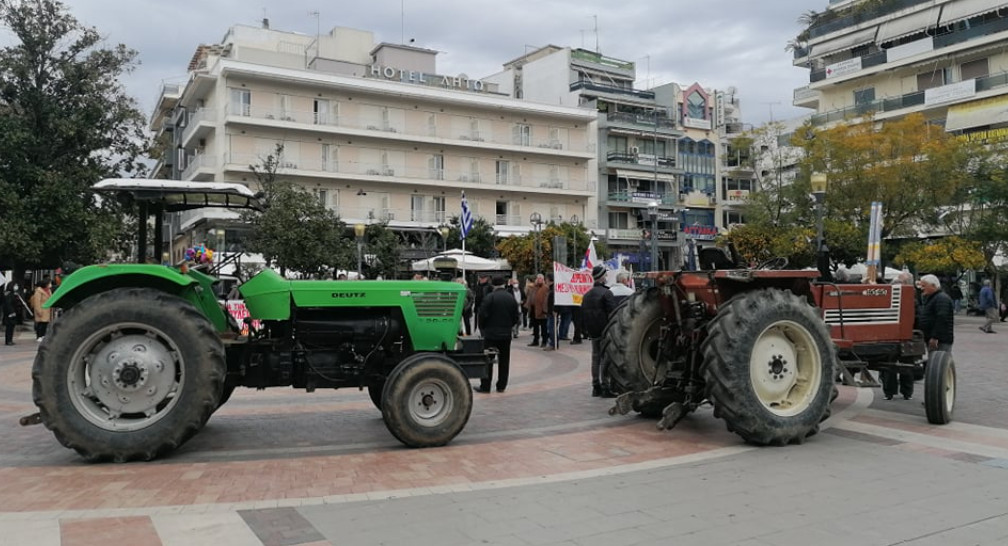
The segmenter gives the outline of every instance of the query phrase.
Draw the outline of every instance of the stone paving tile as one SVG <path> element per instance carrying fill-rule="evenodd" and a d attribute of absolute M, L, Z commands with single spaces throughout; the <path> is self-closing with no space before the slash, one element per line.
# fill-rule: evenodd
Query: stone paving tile
<path fill-rule="evenodd" d="M 254 510 L 242 510 L 237 512 L 264 546 L 291 546 L 309 543 L 318 543 L 326 540 L 324 536 L 306 519 L 295 508 L 278 508 L 274 509 Z"/>
<path fill-rule="evenodd" d="M 61 525 L 61 546 L 106 546 L 116 544 L 135 546 L 162 546 L 162 543 L 149 517 L 121 517 L 119 518 L 97 518 L 77 520 L 62 520 Z"/>

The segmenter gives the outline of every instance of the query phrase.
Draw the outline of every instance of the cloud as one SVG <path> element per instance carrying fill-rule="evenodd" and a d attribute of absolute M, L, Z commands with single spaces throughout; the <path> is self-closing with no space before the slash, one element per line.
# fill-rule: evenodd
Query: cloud
<path fill-rule="evenodd" d="M 602 54 L 638 63 L 638 86 L 673 82 L 719 88 L 736 87 L 746 123 L 766 122 L 771 107 L 777 120 L 809 112 L 790 106 L 793 89 L 809 82 L 807 70 L 794 67 L 784 45 L 802 30 L 796 19 L 810 7 L 804 0 L 776 0 L 772 3 L 737 0 L 615 2 L 599 0 L 513 0 L 506 2 L 483 0 L 375 0 L 350 7 L 345 3 L 291 0 L 263 5 L 237 0 L 196 1 L 192 0 L 73 0 L 67 4 L 72 14 L 85 24 L 96 27 L 111 44 L 123 43 L 139 52 L 140 66 L 123 80 L 128 90 L 149 112 L 163 82 L 184 81 L 188 62 L 199 43 L 218 43 L 233 24 L 260 25 L 265 17 L 274 29 L 308 34 L 325 33 L 336 26 L 371 30 L 378 41 L 398 42 L 415 39 L 415 45 L 438 50 L 438 69 L 440 73 L 484 76 L 500 71 L 503 63 L 522 55 L 529 49 L 549 44 L 595 49 L 596 38 Z"/>

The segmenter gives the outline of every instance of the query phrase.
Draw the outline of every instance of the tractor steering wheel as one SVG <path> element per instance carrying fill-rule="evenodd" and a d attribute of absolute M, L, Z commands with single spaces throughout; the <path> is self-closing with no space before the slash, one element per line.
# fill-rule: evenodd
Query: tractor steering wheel
<path fill-rule="evenodd" d="M 760 263 L 756 268 L 759 270 L 780 270 L 785 268 L 789 263 L 787 258 L 782 256 L 781 256 L 771 258 Z"/>

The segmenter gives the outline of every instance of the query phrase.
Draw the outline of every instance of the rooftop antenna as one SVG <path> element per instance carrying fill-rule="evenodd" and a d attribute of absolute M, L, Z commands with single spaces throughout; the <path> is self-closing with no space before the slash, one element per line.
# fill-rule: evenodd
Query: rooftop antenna
<path fill-rule="evenodd" d="M 405 23 L 405 17 L 404 0 L 401 0 L 401 43 L 405 45 L 405 33 L 404 29 Z"/>
<path fill-rule="evenodd" d="M 767 101 L 762 103 L 763 104 L 767 104 L 769 109 L 769 114 L 770 118 L 769 121 L 772 122 L 774 121 L 773 110 L 773 106 L 775 105 L 779 105 L 782 103 L 779 101 Z"/>
<path fill-rule="evenodd" d="M 598 22 L 597 15 L 593 15 L 594 24 L 595 42 L 595 49 L 597 54 L 600 54 L 599 38 L 598 27 Z"/>
<path fill-rule="evenodd" d="M 318 58 L 320 55 L 320 13 L 318 10 L 308 11 L 308 16 L 316 18 L 316 38 L 315 43 L 316 49 L 316 53 L 315 57 Z"/>

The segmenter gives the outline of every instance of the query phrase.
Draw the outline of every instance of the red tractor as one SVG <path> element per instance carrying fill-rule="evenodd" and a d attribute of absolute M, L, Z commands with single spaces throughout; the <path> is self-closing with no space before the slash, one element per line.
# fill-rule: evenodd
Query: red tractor
<path fill-rule="evenodd" d="M 714 416 L 725 419 L 728 430 L 757 445 L 782 445 L 801 442 L 818 431 L 820 423 L 829 416 L 831 402 L 837 395 L 837 377 L 854 384 L 853 372 L 870 379 L 870 370 L 926 371 L 924 403 L 931 423 L 947 423 L 951 418 L 955 393 L 955 369 L 950 353 L 932 352 L 924 367 L 925 346 L 922 334 L 914 329 L 914 289 L 907 285 L 821 283 L 819 271 L 786 269 L 786 259 L 771 260 L 754 269 L 741 269 L 721 249 L 704 249 L 699 260 L 705 270 L 646 273 L 654 286 L 631 296 L 611 316 L 603 336 L 603 381 L 617 397 L 611 415 L 635 412 L 659 418 L 658 429 L 668 429 L 704 403 L 712 404 Z"/>

